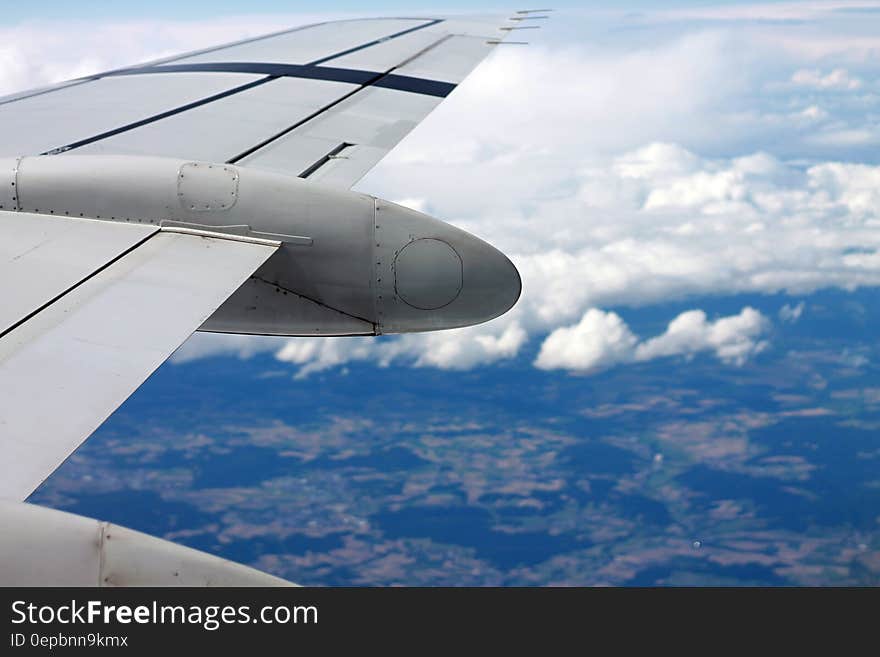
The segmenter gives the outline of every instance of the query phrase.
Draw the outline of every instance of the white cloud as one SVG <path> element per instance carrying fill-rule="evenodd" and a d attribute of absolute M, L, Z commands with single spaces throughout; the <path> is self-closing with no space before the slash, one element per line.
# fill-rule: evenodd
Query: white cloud
<path fill-rule="evenodd" d="M 575 325 L 556 329 L 545 339 L 534 365 L 541 369 L 566 369 L 586 372 L 592 370 L 607 368 L 615 364 L 632 360 L 637 339 L 619 316 L 612 312 L 605 312 L 591 307 L 583 316 L 580 322 Z"/>
<path fill-rule="evenodd" d="M 344 338 L 334 339 L 312 338 L 291 339 L 276 354 L 276 358 L 283 362 L 287 362 L 300 366 L 296 378 L 304 378 L 310 374 L 342 365 L 352 361 L 366 360 L 375 356 L 381 351 L 383 345 L 379 345 L 373 340 L 365 338 Z"/>
<path fill-rule="evenodd" d="M 816 105 L 810 105 L 798 113 L 798 116 L 813 121 L 821 120 L 827 118 L 828 113 L 820 107 Z"/>
<path fill-rule="evenodd" d="M 484 333 L 477 327 L 433 333 L 401 336 L 396 338 L 379 340 L 367 337 L 329 339 L 325 338 L 295 338 L 288 341 L 275 355 L 278 360 L 299 366 L 296 378 L 304 378 L 311 374 L 358 361 L 372 361 L 384 368 L 393 363 L 419 367 L 433 367 L 441 369 L 462 370 L 516 356 L 527 339 L 527 333 L 515 322 L 510 322 L 499 333 Z"/>
<path fill-rule="evenodd" d="M 499 324 L 497 330 L 487 331 L 478 327 L 474 327 L 452 331 L 406 336 L 398 340 L 399 349 L 395 354 L 395 358 L 404 355 L 416 355 L 415 366 L 430 366 L 446 369 L 469 369 L 478 365 L 487 364 L 503 359 L 515 357 L 529 336 L 516 320 Z"/>
<path fill-rule="evenodd" d="M 428 213 L 429 211 L 427 199 L 421 198 L 405 198 L 401 199 L 391 199 L 393 202 L 421 213 Z"/>
<path fill-rule="evenodd" d="M 769 328 L 769 322 L 761 313 L 750 307 L 746 307 L 737 315 L 718 319 L 713 322 L 708 321 L 705 313 L 699 309 L 682 313 L 670 323 L 665 333 L 638 345 L 635 351 L 635 360 L 642 361 L 671 356 L 691 356 L 704 351 L 712 351 L 723 363 L 741 365 L 766 347 L 766 342 L 758 338 Z"/>
<path fill-rule="evenodd" d="M 183 363 L 214 356 L 233 356 L 242 359 L 248 359 L 261 352 L 274 351 L 282 347 L 286 340 L 282 338 L 229 334 L 207 333 L 197 333 L 180 347 L 172 356 L 172 361 L 176 363 Z"/>
<path fill-rule="evenodd" d="M 847 70 L 843 68 L 836 68 L 827 73 L 817 69 L 800 69 L 793 74 L 791 80 L 795 85 L 810 87 L 825 90 L 831 89 L 842 90 L 854 90 L 862 87 L 862 81 L 855 77 L 851 76 Z"/>
<path fill-rule="evenodd" d="M 761 337 L 769 329 L 769 321 L 756 310 L 746 307 L 737 315 L 709 321 L 702 310 L 687 311 L 672 320 L 662 335 L 640 342 L 617 314 L 592 308 L 587 311 L 578 324 L 557 329 L 546 338 L 535 361 L 535 366 L 544 370 L 562 369 L 574 372 L 585 373 L 631 362 L 644 362 L 660 358 L 679 356 L 690 358 L 701 352 L 711 352 L 725 364 L 741 365 L 768 345 Z"/>
<path fill-rule="evenodd" d="M 803 313 L 805 306 L 805 302 L 801 302 L 796 305 L 784 304 L 779 311 L 779 317 L 783 322 L 794 323 L 798 321 Z"/>
<path fill-rule="evenodd" d="M 844 366 L 859 369 L 864 367 L 870 363 L 870 360 L 863 354 L 855 353 L 847 349 L 840 355 L 840 361 Z"/>

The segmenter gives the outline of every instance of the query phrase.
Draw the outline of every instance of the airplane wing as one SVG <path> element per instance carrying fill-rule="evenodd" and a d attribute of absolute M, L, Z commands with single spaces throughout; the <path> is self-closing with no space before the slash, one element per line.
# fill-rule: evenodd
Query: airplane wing
<path fill-rule="evenodd" d="M 310 25 L 146 64 L 123 68 L 0 99 L 0 155 L 13 157 L 81 154 L 152 156 L 222 163 L 295 175 L 339 188 L 352 186 L 450 93 L 517 23 L 502 17 L 482 18 L 396 18 L 340 21 Z M 280 241 L 177 227 L 46 214 L 20 200 L 15 169 L 0 193 L 0 271 L 3 301 L 0 308 L 0 499 L 21 500 L 28 496 L 195 330 L 277 250 Z"/>
<path fill-rule="evenodd" d="M 23 500 L 79 446 L 240 284 L 278 248 L 275 242 L 235 236 L 86 219 L 0 212 L 0 278 L 3 282 L 4 303 L 0 309 L 0 452 L 4 464 L 0 487 L 0 499 Z"/>
<path fill-rule="evenodd" d="M 306 26 L 138 66 L 128 67 L 0 99 L 0 150 L 7 155 L 78 153 L 153 155 L 221 162 L 277 171 L 346 188 L 354 184 L 445 98 L 518 23 L 496 16 L 484 18 L 396 18 L 350 20 Z"/>

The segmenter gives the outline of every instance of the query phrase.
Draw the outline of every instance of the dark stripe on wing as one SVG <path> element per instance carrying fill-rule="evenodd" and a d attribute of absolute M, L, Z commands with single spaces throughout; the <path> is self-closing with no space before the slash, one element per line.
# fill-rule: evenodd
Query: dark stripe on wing
<path fill-rule="evenodd" d="M 274 78 L 285 77 L 338 82 L 366 86 L 383 73 L 374 71 L 318 66 L 311 64 L 284 64 L 261 62 L 218 62 L 214 63 L 203 63 L 164 65 L 122 69 L 106 74 L 104 77 L 130 75 L 192 72 L 246 73 L 266 75 Z M 455 84 L 441 81 L 395 74 L 387 74 L 374 82 L 373 86 L 445 98 L 456 88 Z"/>
<path fill-rule="evenodd" d="M 117 128 L 106 132 L 46 151 L 41 155 L 48 155 L 62 153 L 123 133 L 163 119 L 187 111 L 276 80 L 279 76 L 269 75 L 268 76 L 205 98 Z M 440 23 L 444 19 L 432 19 L 426 23 L 394 33 L 388 36 L 309 62 L 306 66 L 316 67 L 320 64 L 331 60 L 405 35 Z M 390 76 L 379 73 L 374 75 L 374 79 L 363 85 L 359 90 Z"/>

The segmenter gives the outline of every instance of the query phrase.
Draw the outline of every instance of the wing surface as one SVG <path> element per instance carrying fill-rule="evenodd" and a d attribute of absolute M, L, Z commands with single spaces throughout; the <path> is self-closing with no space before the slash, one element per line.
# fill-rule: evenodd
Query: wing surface
<path fill-rule="evenodd" d="M 276 251 L 278 243 L 263 240 L 93 220 L 0 212 L 0 270 L 4 300 L 0 321 L 0 499 L 23 500 L 81 444 L 245 279 Z"/>
<path fill-rule="evenodd" d="M 0 99 L 0 155 L 62 154 L 67 152 L 150 155 L 230 163 L 279 171 L 349 188 L 382 158 L 458 85 L 516 24 L 501 16 L 480 18 L 392 18 L 349 20 L 316 24 L 138 66 L 124 68 Z"/>

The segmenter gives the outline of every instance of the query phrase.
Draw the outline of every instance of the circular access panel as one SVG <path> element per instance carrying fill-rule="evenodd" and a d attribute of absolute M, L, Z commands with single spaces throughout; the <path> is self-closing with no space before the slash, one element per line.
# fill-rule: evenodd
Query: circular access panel
<path fill-rule="evenodd" d="M 431 238 L 416 239 L 406 245 L 397 255 L 394 266 L 395 276 L 395 288 L 398 296 L 410 306 L 424 310 L 434 310 L 446 306 L 458 296 L 462 286 L 462 262 L 457 252 L 446 242 Z"/>

